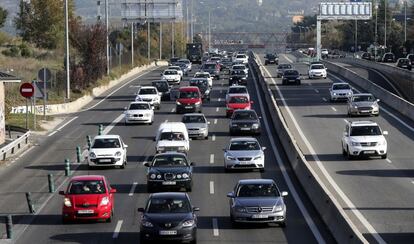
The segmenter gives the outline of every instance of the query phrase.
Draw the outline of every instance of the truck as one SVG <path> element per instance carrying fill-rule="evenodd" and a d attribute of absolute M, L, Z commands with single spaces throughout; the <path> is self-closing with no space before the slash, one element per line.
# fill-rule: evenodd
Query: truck
<path fill-rule="evenodd" d="M 188 59 L 193 63 L 197 63 L 201 64 L 203 54 L 202 43 L 187 43 L 187 50 L 186 48 L 187 59 Z"/>

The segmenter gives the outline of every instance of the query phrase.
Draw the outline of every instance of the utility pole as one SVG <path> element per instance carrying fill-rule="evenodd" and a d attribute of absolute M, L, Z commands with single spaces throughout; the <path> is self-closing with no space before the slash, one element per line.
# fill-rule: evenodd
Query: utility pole
<path fill-rule="evenodd" d="M 194 31 L 194 12 L 193 1 L 195 0 L 190 0 L 191 2 L 191 31 L 190 42 L 193 43 Z"/>
<path fill-rule="evenodd" d="M 66 55 L 65 59 L 66 65 L 66 97 L 69 102 L 70 96 L 70 80 L 69 55 L 69 35 L 68 16 L 68 0 L 65 0 L 65 51 Z M 46 81 L 44 81 L 45 83 L 46 85 Z M 44 96 L 46 95 L 45 93 Z"/>
<path fill-rule="evenodd" d="M 147 52 L 148 51 L 147 57 L 148 55 L 148 60 L 150 60 L 150 51 L 151 47 L 150 36 L 150 21 L 151 20 L 147 19 L 148 28 L 147 33 L 148 37 L 147 40 L 148 38 L 148 44 L 147 42 L 148 48 Z"/>
<path fill-rule="evenodd" d="M 190 37 L 189 18 L 189 13 L 188 0 L 186 2 L 186 40 L 188 44 Z"/>
<path fill-rule="evenodd" d="M 384 44 L 386 50 L 387 47 L 387 2 L 388 1 L 384 0 L 384 31 L 385 29 L 384 34 Z"/>
<path fill-rule="evenodd" d="M 375 35 L 374 52 L 374 60 L 377 61 L 377 53 L 378 37 L 377 33 L 378 31 L 378 4 L 379 3 L 375 2 Z"/>
<path fill-rule="evenodd" d="M 163 42 L 162 35 L 162 22 L 160 22 L 160 36 L 159 40 L 160 38 L 159 45 L 159 58 L 161 61 L 162 57 L 162 40 Z"/>
<path fill-rule="evenodd" d="M 407 39 L 407 0 L 405 0 L 404 3 L 404 43 L 406 43 Z"/>
<path fill-rule="evenodd" d="M 134 24 L 135 23 L 131 22 L 131 65 L 133 69 L 134 66 Z"/>
<path fill-rule="evenodd" d="M 209 53 L 211 49 L 211 12 L 209 9 L 208 24 L 208 44 L 209 50 L 208 49 Z"/>
<path fill-rule="evenodd" d="M 109 62 L 110 64 L 109 55 L 110 57 L 109 46 L 109 15 L 108 4 L 108 0 L 105 0 L 105 16 L 106 34 L 106 51 L 107 75 L 109 75 L 110 71 L 110 67 Z"/>
<path fill-rule="evenodd" d="M 170 57 L 174 57 L 175 52 L 174 47 L 175 49 L 175 30 L 174 19 L 171 24 L 171 46 L 172 46 L 171 50 L 172 54 L 171 52 L 172 56 Z"/>
<path fill-rule="evenodd" d="M 355 19 L 355 50 L 354 55 L 355 53 L 354 57 L 356 57 L 356 54 L 358 50 L 357 40 L 358 38 L 358 32 L 357 19 Z"/>

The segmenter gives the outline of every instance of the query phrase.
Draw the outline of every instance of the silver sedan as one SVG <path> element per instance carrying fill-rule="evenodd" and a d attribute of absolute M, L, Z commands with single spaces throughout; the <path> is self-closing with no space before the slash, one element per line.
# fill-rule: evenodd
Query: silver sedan
<path fill-rule="evenodd" d="M 379 104 L 378 106 L 379 99 L 375 99 L 374 95 L 367 93 L 363 93 L 365 94 L 354 94 L 349 98 L 348 103 L 348 116 L 350 117 L 356 115 L 371 115 L 378 116 L 379 114 Z"/>
<path fill-rule="evenodd" d="M 265 166 L 265 157 L 264 153 L 265 147 L 261 147 L 259 143 L 256 138 L 250 137 L 246 137 L 244 138 L 232 138 L 228 146 L 224 150 L 224 166 L 226 171 L 234 169 L 258 169 L 263 173 Z"/>

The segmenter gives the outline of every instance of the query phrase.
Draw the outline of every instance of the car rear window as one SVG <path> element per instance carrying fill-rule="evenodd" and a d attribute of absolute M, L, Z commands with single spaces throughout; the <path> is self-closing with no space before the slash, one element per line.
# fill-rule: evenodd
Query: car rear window
<path fill-rule="evenodd" d="M 365 95 L 363 96 L 354 96 L 352 99 L 353 102 L 371 102 L 375 101 L 375 98 L 372 96 Z"/>
<path fill-rule="evenodd" d="M 319 64 L 314 64 L 316 65 L 312 65 L 311 68 L 312 69 L 324 69 L 324 66 Z"/>
<path fill-rule="evenodd" d="M 240 94 L 244 93 L 248 93 L 247 92 L 246 88 L 242 87 L 232 87 L 230 88 L 228 93 L 231 94 L 236 94 L 240 93 Z"/>
<path fill-rule="evenodd" d="M 293 67 L 289 64 L 282 64 L 278 66 L 278 69 L 290 69 Z"/>
<path fill-rule="evenodd" d="M 165 71 L 164 74 L 167 75 L 174 75 L 178 74 L 178 72 L 174 70 L 168 70 L 170 71 Z"/>
<path fill-rule="evenodd" d="M 160 140 L 166 140 L 183 141 L 185 139 L 184 134 L 180 132 L 163 132 L 162 134 L 161 132 Z"/>
<path fill-rule="evenodd" d="M 284 75 L 299 75 L 298 71 L 294 70 L 286 70 L 284 73 Z"/>
<path fill-rule="evenodd" d="M 333 90 L 347 90 L 351 89 L 349 85 L 347 84 L 338 84 L 333 86 Z"/>
<path fill-rule="evenodd" d="M 121 146 L 119 139 L 115 138 L 101 138 L 99 139 L 95 139 L 93 143 L 92 148 L 120 148 Z"/>
<path fill-rule="evenodd" d="M 106 191 L 104 183 L 102 180 L 84 180 L 82 181 L 74 181 L 70 182 L 70 184 L 68 188 L 68 194 L 76 195 L 79 194 L 99 194 L 106 193 Z"/>
<path fill-rule="evenodd" d="M 205 64 L 203 67 L 203 69 L 215 69 L 216 68 L 216 64 Z"/>

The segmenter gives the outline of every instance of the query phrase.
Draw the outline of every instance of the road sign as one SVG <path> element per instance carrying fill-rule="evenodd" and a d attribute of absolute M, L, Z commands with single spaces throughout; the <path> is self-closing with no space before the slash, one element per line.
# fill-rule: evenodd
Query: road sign
<path fill-rule="evenodd" d="M 372 19 L 372 2 L 321 2 L 320 5 L 320 11 L 318 17 L 317 15 L 318 20 L 339 20 Z"/>
<path fill-rule="evenodd" d="M 51 79 L 51 71 L 47 68 L 43 68 L 38 71 L 38 80 L 47 82 L 48 81 Z"/>
<path fill-rule="evenodd" d="M 34 88 L 32 84 L 30 83 L 23 83 L 20 87 L 20 94 L 24 97 L 29 98 L 33 96 L 34 92 Z"/>

